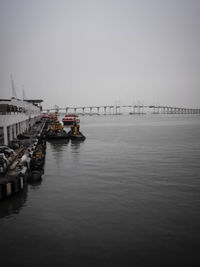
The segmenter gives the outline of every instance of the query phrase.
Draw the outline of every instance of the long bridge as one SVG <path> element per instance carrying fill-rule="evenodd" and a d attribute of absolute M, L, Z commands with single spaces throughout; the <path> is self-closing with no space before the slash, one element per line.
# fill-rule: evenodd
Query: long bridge
<path fill-rule="evenodd" d="M 84 115 L 101 115 L 99 114 L 108 115 L 118 115 L 123 114 L 122 110 L 126 110 L 131 115 L 141 115 L 149 113 L 156 114 L 200 114 L 200 108 L 190 108 L 178 107 L 162 105 L 139 105 L 141 104 L 135 105 L 113 105 L 91 106 L 82 106 L 68 107 L 60 108 L 60 107 L 56 105 L 52 108 L 42 110 L 47 113 L 52 112 L 62 112 L 68 114 L 68 113 L 72 113 Z"/>

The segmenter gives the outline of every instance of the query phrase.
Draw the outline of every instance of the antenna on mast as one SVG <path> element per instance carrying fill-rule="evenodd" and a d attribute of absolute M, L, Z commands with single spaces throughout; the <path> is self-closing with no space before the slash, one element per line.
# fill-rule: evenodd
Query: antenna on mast
<path fill-rule="evenodd" d="M 26 98 L 25 92 L 24 89 L 24 85 L 22 85 L 22 92 L 23 100 L 27 99 Z"/>
<path fill-rule="evenodd" d="M 9 77 L 11 77 L 11 81 L 12 93 L 12 97 L 11 98 L 17 99 L 17 95 L 15 89 L 14 83 L 12 75 Z"/>

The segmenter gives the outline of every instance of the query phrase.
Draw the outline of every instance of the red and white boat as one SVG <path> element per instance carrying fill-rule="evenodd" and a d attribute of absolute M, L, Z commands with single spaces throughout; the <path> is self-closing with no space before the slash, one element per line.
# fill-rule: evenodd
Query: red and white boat
<path fill-rule="evenodd" d="M 42 113 L 41 115 L 43 119 L 48 119 L 49 117 L 48 113 Z"/>
<path fill-rule="evenodd" d="M 79 121 L 78 115 L 74 114 L 69 114 L 65 115 L 65 116 L 62 120 L 63 124 L 66 125 L 70 126 L 76 124 L 74 123 L 79 124 L 80 120 Z"/>
<path fill-rule="evenodd" d="M 52 121 L 58 118 L 58 113 L 56 112 L 54 113 L 42 113 L 42 118 L 45 119 Z"/>

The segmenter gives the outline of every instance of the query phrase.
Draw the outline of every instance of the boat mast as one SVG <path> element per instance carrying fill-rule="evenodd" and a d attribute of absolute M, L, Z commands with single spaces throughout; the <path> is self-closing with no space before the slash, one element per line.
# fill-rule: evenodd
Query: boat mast
<path fill-rule="evenodd" d="M 17 99 L 17 96 L 15 88 L 13 79 L 12 75 L 10 75 L 11 81 L 12 93 L 12 97 L 11 98 Z"/>
<path fill-rule="evenodd" d="M 22 92 L 23 100 L 27 99 L 26 98 L 24 89 L 24 85 L 22 85 Z"/>

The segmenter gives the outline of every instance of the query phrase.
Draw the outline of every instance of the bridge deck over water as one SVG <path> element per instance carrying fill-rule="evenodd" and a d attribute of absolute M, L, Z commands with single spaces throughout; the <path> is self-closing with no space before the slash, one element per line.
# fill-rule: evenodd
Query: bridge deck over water
<path fill-rule="evenodd" d="M 42 111 L 47 112 L 58 112 L 73 113 L 77 113 L 85 115 L 89 115 L 102 114 L 115 115 L 122 114 L 124 110 L 128 111 L 129 114 L 132 115 L 151 113 L 154 114 L 200 114 L 200 109 L 198 108 L 192 108 L 176 107 L 172 106 L 152 105 L 103 105 L 101 106 L 83 106 L 69 107 L 61 108 L 57 106 L 54 107 L 49 109 L 45 109 Z"/>

